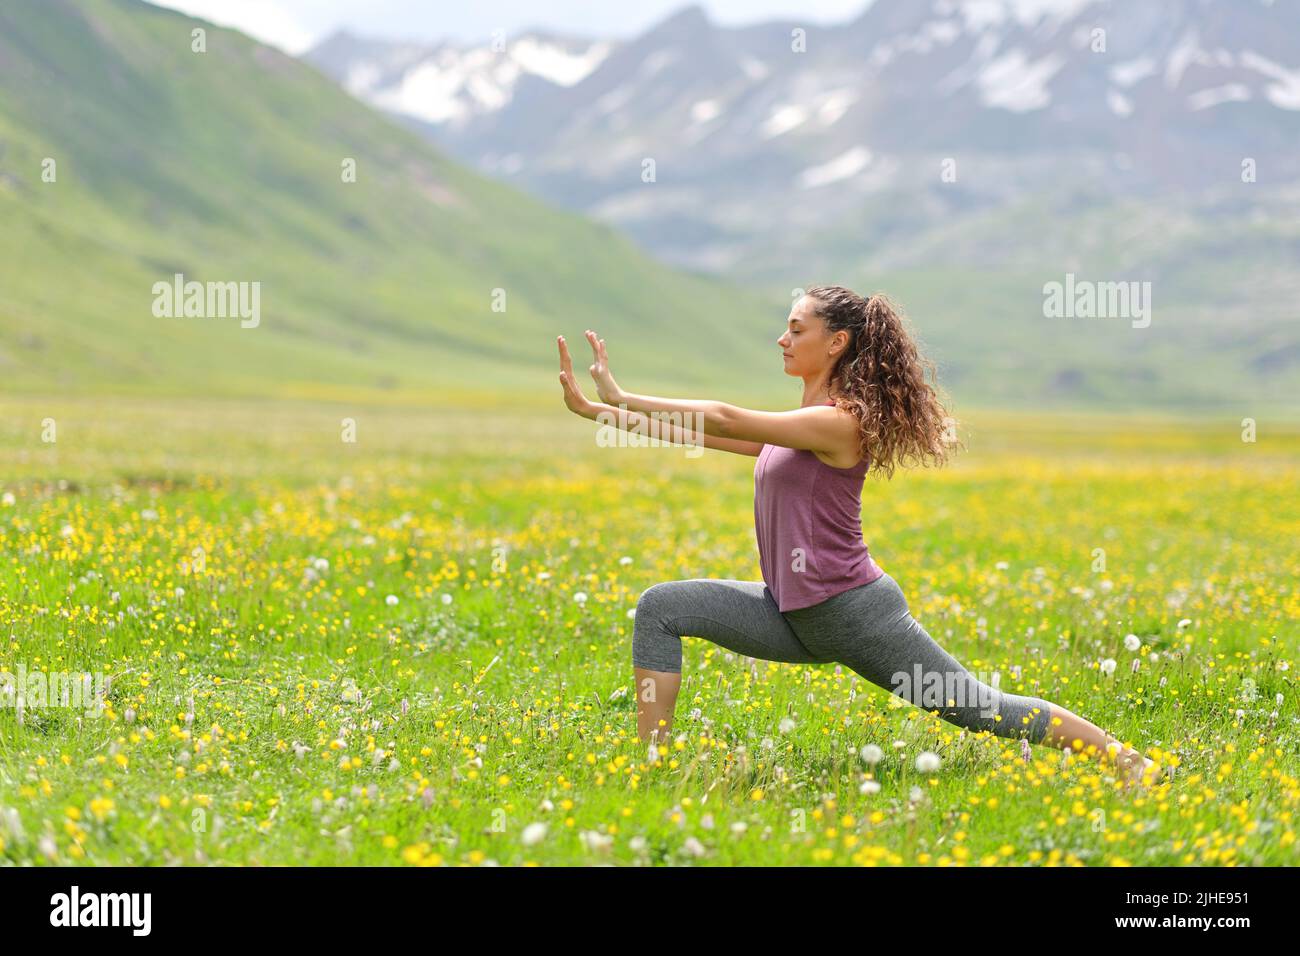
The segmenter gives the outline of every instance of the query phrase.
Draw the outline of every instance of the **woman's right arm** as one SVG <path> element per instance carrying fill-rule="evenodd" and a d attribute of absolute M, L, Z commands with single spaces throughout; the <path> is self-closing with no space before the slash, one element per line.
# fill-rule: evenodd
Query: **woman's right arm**
<path fill-rule="evenodd" d="M 642 414 L 600 402 L 592 403 L 597 413 L 594 420 L 617 426 L 622 430 L 637 433 L 682 445 L 701 445 L 705 447 L 755 457 L 761 453 L 764 444 L 760 442 L 714 436 Z"/>

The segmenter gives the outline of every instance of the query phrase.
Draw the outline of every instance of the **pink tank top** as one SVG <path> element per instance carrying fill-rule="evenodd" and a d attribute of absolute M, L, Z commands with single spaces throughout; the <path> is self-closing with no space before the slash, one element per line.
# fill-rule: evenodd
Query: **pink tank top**
<path fill-rule="evenodd" d="M 838 468 L 824 464 L 813 452 L 765 444 L 755 464 L 755 528 L 763 579 L 782 612 L 811 606 L 849 589 L 874 581 L 885 572 L 874 562 L 862 537 L 860 492 L 870 463 L 866 457 L 851 468 Z"/>

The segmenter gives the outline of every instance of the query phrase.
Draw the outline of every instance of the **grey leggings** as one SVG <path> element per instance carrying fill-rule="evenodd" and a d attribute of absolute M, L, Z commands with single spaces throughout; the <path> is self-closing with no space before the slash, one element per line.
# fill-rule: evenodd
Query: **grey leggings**
<path fill-rule="evenodd" d="M 698 636 L 745 656 L 780 662 L 845 664 L 868 681 L 963 728 L 1041 743 L 1050 723 L 1049 703 L 1039 698 L 1006 693 L 977 678 L 937 644 L 911 615 L 905 597 L 894 579 L 887 573 L 872 582 L 847 590 L 811 607 L 782 612 L 764 582 L 723 579 L 693 579 L 657 583 L 640 594 L 634 619 L 633 666 L 665 673 L 682 671 L 681 636 Z"/>

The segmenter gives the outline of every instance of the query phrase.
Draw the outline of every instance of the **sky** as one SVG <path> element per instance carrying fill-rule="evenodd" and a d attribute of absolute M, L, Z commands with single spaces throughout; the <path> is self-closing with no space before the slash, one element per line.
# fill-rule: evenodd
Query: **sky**
<path fill-rule="evenodd" d="M 340 27 L 374 38 L 427 41 L 452 40 L 464 43 L 488 42 L 496 29 L 512 34 L 538 28 L 582 36 L 628 39 L 690 4 L 690 0 L 639 0 L 635 4 L 602 0 L 497 0 L 319 0 L 149 0 L 151 2 L 239 30 L 296 56 Z M 859 15 L 874 0 L 698 0 L 712 21 L 730 27 L 778 18 L 787 18 L 822 24 L 846 21 Z"/>

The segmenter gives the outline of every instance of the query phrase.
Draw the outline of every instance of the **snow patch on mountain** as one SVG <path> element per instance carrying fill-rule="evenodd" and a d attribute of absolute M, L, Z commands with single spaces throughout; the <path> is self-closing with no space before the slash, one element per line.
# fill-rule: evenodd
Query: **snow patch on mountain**
<path fill-rule="evenodd" d="M 991 27 L 997 27 L 1009 22 L 1014 22 L 1025 28 L 1034 27 L 1046 18 L 1048 31 L 1053 31 L 1062 24 L 1072 19 L 1086 8 L 1094 4 L 1096 0 L 966 0 L 955 7 L 964 20 L 967 32 L 980 33 Z M 952 3 L 940 3 L 935 6 L 936 12 L 949 13 L 953 7 Z"/>
<path fill-rule="evenodd" d="M 1107 93 L 1107 102 L 1109 107 L 1114 114 L 1121 117 L 1127 117 L 1133 113 L 1134 108 L 1131 100 L 1121 92 L 1113 88 L 1108 88 Z"/>
<path fill-rule="evenodd" d="M 782 104 L 776 108 L 760 126 L 760 131 L 763 138 L 767 139 L 781 135 L 803 124 L 808 118 L 809 112 L 805 107 L 795 104 Z"/>
<path fill-rule="evenodd" d="M 718 116 L 721 111 L 721 107 L 718 99 L 709 99 L 696 102 L 691 106 L 690 113 L 692 122 L 696 124 L 706 123 Z"/>
<path fill-rule="evenodd" d="M 596 69 L 612 50 L 612 43 L 598 42 L 580 53 L 572 53 L 552 44 L 548 44 L 531 37 L 523 37 L 509 47 L 509 56 L 525 71 L 544 78 L 560 86 L 572 86 L 579 82 Z"/>
<path fill-rule="evenodd" d="M 1109 72 L 1110 80 L 1120 87 L 1127 88 L 1156 73 L 1157 67 L 1155 60 L 1150 57 L 1142 57 L 1112 66 Z"/>
<path fill-rule="evenodd" d="M 1060 54 L 1053 53 L 1035 62 L 1028 60 L 1024 52 L 1017 48 L 992 61 L 979 72 L 978 79 L 982 102 L 987 106 L 1022 112 L 1044 108 L 1052 101 L 1046 85 L 1067 61 Z"/>
<path fill-rule="evenodd" d="M 1203 90 L 1191 95 L 1187 99 L 1188 108 L 1193 111 L 1197 111 L 1228 102 L 1248 101 L 1252 98 L 1250 88 L 1242 84 L 1234 83 Z"/>
<path fill-rule="evenodd" d="M 1251 50 L 1242 51 L 1240 62 L 1243 68 L 1250 69 L 1270 77 L 1276 81 L 1265 90 L 1265 94 L 1271 103 L 1280 108 L 1290 110 L 1300 110 L 1300 69 L 1287 69 Z"/>
<path fill-rule="evenodd" d="M 849 150 L 826 163 L 803 170 L 796 179 L 798 187 L 802 189 L 809 189 L 823 186 L 852 177 L 867 167 L 872 159 L 872 152 L 865 147 L 858 146 Z"/>
<path fill-rule="evenodd" d="M 840 119 L 857 98 L 855 91 L 851 88 L 841 88 L 830 92 L 824 97 L 818 107 L 818 118 L 823 124 L 828 126 L 833 124 Z"/>

